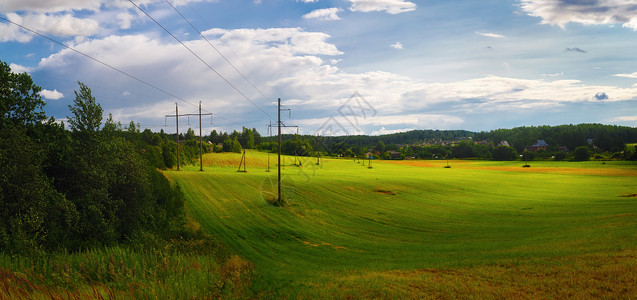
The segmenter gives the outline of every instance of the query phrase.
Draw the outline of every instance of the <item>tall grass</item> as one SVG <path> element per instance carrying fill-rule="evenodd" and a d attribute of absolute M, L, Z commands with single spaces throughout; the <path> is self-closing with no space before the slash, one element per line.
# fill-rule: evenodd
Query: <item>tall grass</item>
<path fill-rule="evenodd" d="M 29 299 L 107 298 L 178 299 L 239 297 L 246 292 L 252 278 L 253 265 L 235 255 L 222 260 L 211 254 L 202 254 L 157 250 L 133 250 L 123 247 L 110 248 L 89 250 L 82 253 L 53 254 L 46 257 L 36 258 L 0 255 L 0 298 Z"/>

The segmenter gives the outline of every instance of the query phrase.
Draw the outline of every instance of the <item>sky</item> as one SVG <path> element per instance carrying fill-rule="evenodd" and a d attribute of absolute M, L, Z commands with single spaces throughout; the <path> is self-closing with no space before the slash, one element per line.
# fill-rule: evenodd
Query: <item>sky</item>
<path fill-rule="evenodd" d="M 216 128 L 217 132 L 256 128 L 262 135 L 268 135 L 268 124 L 277 124 L 277 99 L 282 99 L 281 120 L 286 126 L 298 126 L 298 133 L 316 135 L 368 134 L 368 136 L 420 129 L 461 129 L 479 132 L 521 126 L 598 123 L 637 127 L 637 0 L 0 0 L 0 59 L 11 66 L 13 73 L 27 72 L 41 88 L 48 115 L 64 121 L 81 82 L 87 85 L 106 113 L 125 126 L 132 120 L 153 131 L 175 132 L 176 105 L 180 114 L 196 114 L 201 101 L 204 135 Z M 180 131 L 191 126 L 197 133 L 199 126 L 197 116 L 179 117 Z M 297 127 L 284 128 L 284 132 L 293 133 Z"/>

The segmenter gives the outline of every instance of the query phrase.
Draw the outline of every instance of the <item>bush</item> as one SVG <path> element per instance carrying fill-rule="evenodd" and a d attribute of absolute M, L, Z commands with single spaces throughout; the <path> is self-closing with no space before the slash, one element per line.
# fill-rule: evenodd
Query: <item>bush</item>
<path fill-rule="evenodd" d="M 535 152 L 528 151 L 524 151 L 522 157 L 523 160 L 526 161 L 532 161 L 536 159 L 537 155 Z"/>
<path fill-rule="evenodd" d="M 566 154 L 567 153 L 559 151 L 561 152 L 559 152 L 555 153 L 554 158 L 555 161 L 560 161 L 566 159 Z"/>
<path fill-rule="evenodd" d="M 516 150 L 511 147 L 502 145 L 499 146 L 493 150 L 492 156 L 494 160 L 501 161 L 509 161 L 516 160 L 518 156 L 518 154 Z"/>
<path fill-rule="evenodd" d="M 575 162 L 576 161 L 588 161 L 590 158 L 590 151 L 588 147 L 589 146 L 580 146 L 575 149 L 573 153 Z"/>

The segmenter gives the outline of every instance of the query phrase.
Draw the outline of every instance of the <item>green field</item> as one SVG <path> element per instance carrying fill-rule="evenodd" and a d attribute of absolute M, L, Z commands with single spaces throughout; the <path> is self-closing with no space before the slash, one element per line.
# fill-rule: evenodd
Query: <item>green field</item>
<path fill-rule="evenodd" d="M 180 183 L 187 198 L 187 213 L 200 224 L 201 228 L 218 238 L 233 252 L 255 264 L 257 276 L 251 288 L 254 297 L 337 297 L 434 297 L 451 298 L 468 294 L 480 297 L 618 297 L 633 297 L 637 290 L 637 164 L 626 162 L 531 162 L 531 168 L 522 168 L 522 162 L 450 161 L 451 168 L 443 168 L 447 161 L 374 161 L 371 169 L 359 162 L 343 159 L 322 159 L 319 167 L 314 159 L 305 160 L 302 167 L 292 166 L 293 158 L 286 158 L 283 187 L 289 206 L 282 208 L 267 203 L 276 189 L 275 155 L 270 156 L 272 172 L 266 172 L 267 154 L 258 152 L 247 152 L 247 173 L 238 173 L 239 154 L 207 154 L 204 173 L 196 165 L 165 173 L 170 179 Z"/>

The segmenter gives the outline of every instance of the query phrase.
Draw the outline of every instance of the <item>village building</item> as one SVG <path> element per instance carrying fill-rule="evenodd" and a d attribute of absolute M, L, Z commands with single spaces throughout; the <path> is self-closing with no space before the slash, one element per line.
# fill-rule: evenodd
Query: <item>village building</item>
<path fill-rule="evenodd" d="M 525 151 L 529 151 L 533 152 L 541 150 L 546 150 L 549 145 L 543 140 L 537 140 L 537 143 L 534 144 L 530 146 L 525 147 Z"/>

